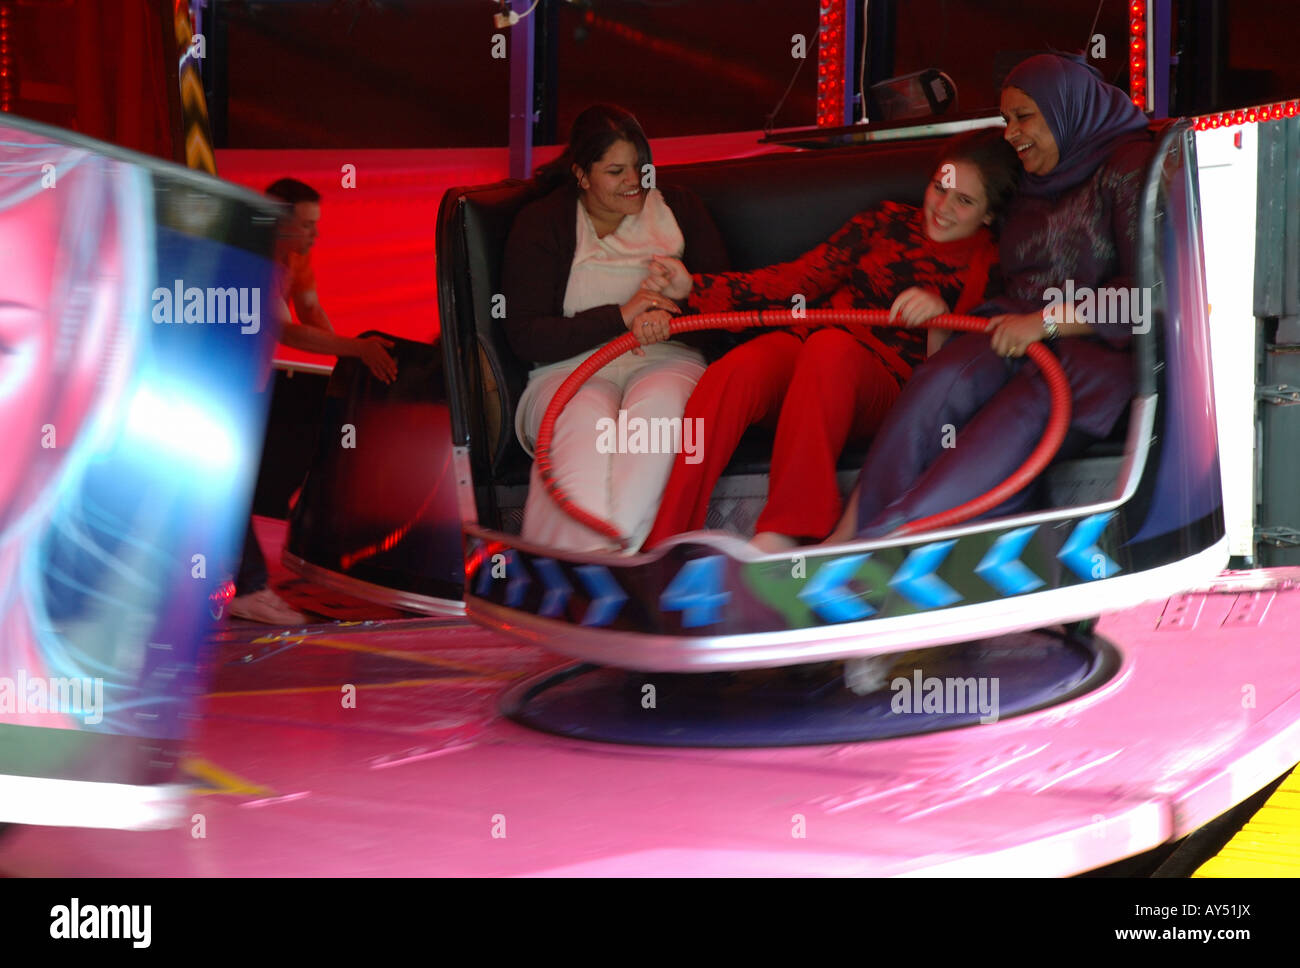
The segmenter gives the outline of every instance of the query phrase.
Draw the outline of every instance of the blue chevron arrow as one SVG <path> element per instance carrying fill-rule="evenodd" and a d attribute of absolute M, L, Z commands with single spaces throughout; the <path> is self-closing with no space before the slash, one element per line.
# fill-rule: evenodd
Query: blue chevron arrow
<path fill-rule="evenodd" d="M 913 550 L 888 584 L 916 604 L 924 608 L 935 608 L 949 605 L 961 600 L 962 596 L 934 574 L 956 542 L 955 539 L 926 545 Z"/>
<path fill-rule="evenodd" d="M 516 607 L 522 599 L 522 595 L 530 581 L 525 573 L 523 577 L 523 588 L 517 588 L 518 577 L 521 570 L 514 551 L 497 552 L 502 556 L 505 567 L 505 577 L 512 580 L 507 587 L 507 597 L 506 604 L 511 607 Z M 486 558 L 480 567 L 476 591 L 479 596 L 485 596 L 496 578 L 494 573 L 496 569 L 495 554 Z"/>
<path fill-rule="evenodd" d="M 876 609 L 861 599 L 860 595 L 848 590 L 846 586 L 862 563 L 870 557 L 869 553 L 836 558 L 822 565 L 797 597 L 808 604 L 810 608 L 825 620 L 833 622 L 855 621 L 866 618 L 875 613 Z"/>
<path fill-rule="evenodd" d="M 1078 524 L 1056 556 L 1078 576 L 1086 581 L 1111 577 L 1122 569 L 1102 551 L 1096 543 L 1116 512 L 1104 512 L 1087 517 Z"/>
<path fill-rule="evenodd" d="M 687 561 L 660 595 L 660 607 L 665 611 L 682 611 L 682 626 L 687 627 L 715 624 L 720 621 L 722 608 L 730 599 L 731 593 L 725 590 L 725 557 L 720 554 Z"/>
<path fill-rule="evenodd" d="M 551 559 L 540 558 L 534 560 L 533 564 L 545 586 L 538 614 L 544 617 L 559 617 L 563 615 L 568 600 L 573 590 L 557 562 Z"/>
<path fill-rule="evenodd" d="M 604 626 L 609 624 L 616 618 L 627 598 L 625 593 L 605 567 L 597 565 L 585 565 L 575 567 L 575 571 L 582 580 L 588 591 L 592 600 L 580 624 L 586 626 Z"/>
<path fill-rule="evenodd" d="M 505 605 L 511 608 L 517 608 L 523 603 L 527 588 L 531 585 L 531 578 L 516 554 L 512 551 L 506 554 L 506 573 L 508 580 L 506 588 Z"/>
<path fill-rule="evenodd" d="M 1028 542 L 1037 529 L 1036 525 L 1016 529 L 1000 536 L 975 568 L 974 572 L 1004 595 L 1016 595 L 1031 591 L 1046 584 L 1018 559 Z"/>

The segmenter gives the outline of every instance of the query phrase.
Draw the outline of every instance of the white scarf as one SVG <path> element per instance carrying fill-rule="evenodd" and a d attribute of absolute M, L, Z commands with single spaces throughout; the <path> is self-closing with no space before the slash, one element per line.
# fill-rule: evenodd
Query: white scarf
<path fill-rule="evenodd" d="M 652 255 L 669 255 L 680 258 L 684 251 L 684 236 L 658 188 L 648 191 L 641 213 L 625 216 L 617 228 L 602 238 L 598 237 L 591 219 L 580 198 L 577 204 L 577 243 L 563 304 L 564 315 L 569 317 L 596 306 L 625 303 L 636 293 L 647 274 Z"/>

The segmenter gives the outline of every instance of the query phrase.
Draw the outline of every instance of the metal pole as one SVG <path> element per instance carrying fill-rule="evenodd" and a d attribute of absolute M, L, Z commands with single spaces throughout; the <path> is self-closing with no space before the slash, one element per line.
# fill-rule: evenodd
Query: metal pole
<path fill-rule="evenodd" d="M 534 32 L 535 16 L 527 16 L 520 20 L 510 28 L 508 53 L 510 64 L 509 150 L 510 177 L 526 180 L 532 173 L 533 128 L 535 120 L 534 107 Z M 512 0 L 512 8 L 522 15 L 530 6 L 528 0 Z"/>
<path fill-rule="evenodd" d="M 559 139 L 557 114 L 559 9 L 560 5 L 549 0 L 541 0 L 536 16 L 538 20 L 535 48 L 539 61 L 535 67 L 535 104 L 537 111 L 537 122 L 534 126 L 534 142 L 548 145 L 557 143 Z"/>
<path fill-rule="evenodd" d="M 1171 0 L 1156 0 L 1148 9 L 1149 13 L 1147 42 L 1149 78 L 1151 85 L 1151 98 L 1148 105 L 1152 117 L 1157 119 L 1169 116 L 1170 49 L 1172 40 L 1172 19 Z"/>

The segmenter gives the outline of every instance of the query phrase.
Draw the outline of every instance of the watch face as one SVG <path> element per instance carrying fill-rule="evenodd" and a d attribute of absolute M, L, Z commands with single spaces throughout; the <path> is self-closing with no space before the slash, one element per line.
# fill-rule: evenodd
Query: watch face
<path fill-rule="evenodd" d="M 1058 325 L 1050 316 L 1053 307 L 1049 306 L 1043 308 L 1042 315 L 1042 327 L 1045 339 L 1049 340 L 1057 337 Z"/>

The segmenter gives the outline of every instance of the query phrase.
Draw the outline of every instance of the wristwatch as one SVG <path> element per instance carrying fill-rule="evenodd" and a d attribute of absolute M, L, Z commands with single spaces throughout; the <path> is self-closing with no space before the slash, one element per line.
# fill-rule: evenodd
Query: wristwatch
<path fill-rule="evenodd" d="M 1042 315 L 1044 340 L 1049 341 L 1057 338 L 1059 331 L 1059 326 L 1050 316 L 1051 311 L 1054 307 L 1051 305 L 1043 307 Z"/>

